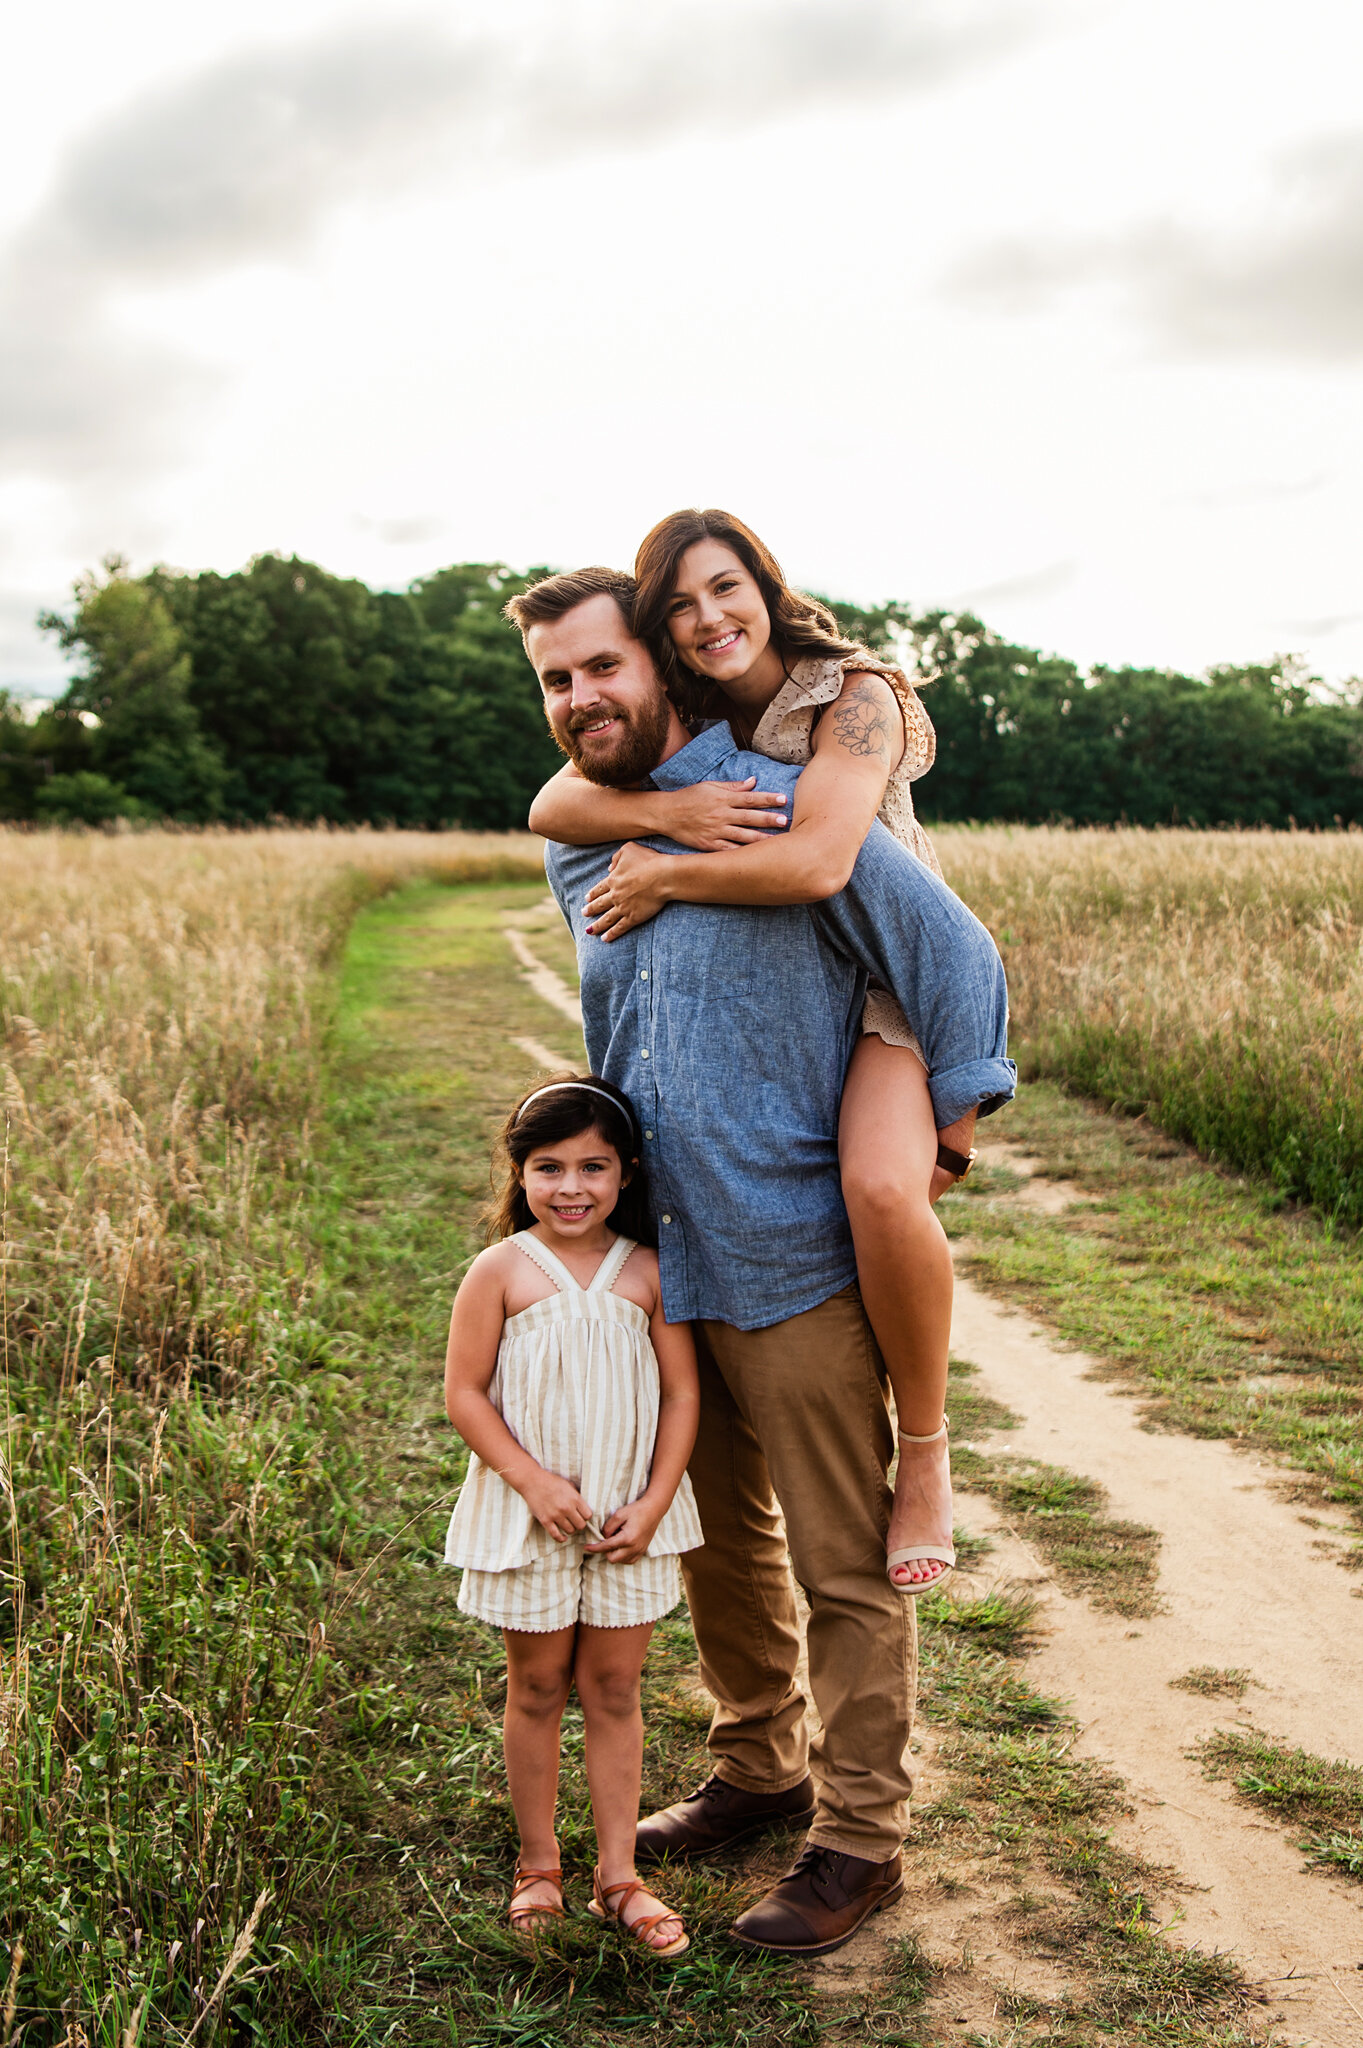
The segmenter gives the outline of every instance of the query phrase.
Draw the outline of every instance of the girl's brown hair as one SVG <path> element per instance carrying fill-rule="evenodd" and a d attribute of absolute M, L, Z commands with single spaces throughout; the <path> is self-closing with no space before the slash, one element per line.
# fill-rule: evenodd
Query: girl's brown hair
<path fill-rule="evenodd" d="M 595 1075 L 562 1074 L 537 1083 L 513 1108 L 499 1135 L 494 1157 L 494 1200 L 484 1215 L 489 1243 L 531 1227 L 536 1222 L 526 1198 L 521 1176 L 526 1160 L 536 1151 L 596 1129 L 620 1158 L 627 1178 L 608 1222 L 620 1234 L 653 1246 L 656 1242 L 646 1179 L 640 1164 L 639 1123 L 628 1098 L 611 1083 Z M 495 1176 L 498 1161 L 503 1166 L 500 1186 Z"/>
<path fill-rule="evenodd" d="M 690 508 L 669 514 L 647 534 L 637 553 L 634 631 L 647 645 L 662 679 L 683 715 L 691 720 L 715 716 L 720 687 L 681 662 L 667 627 L 667 607 L 674 593 L 680 561 L 689 548 L 707 538 L 721 542 L 737 555 L 759 586 L 770 619 L 772 644 L 787 666 L 803 654 L 842 656 L 866 651 L 842 635 L 834 615 L 823 603 L 791 588 L 777 559 L 755 533 L 735 516 L 717 508 Z"/>

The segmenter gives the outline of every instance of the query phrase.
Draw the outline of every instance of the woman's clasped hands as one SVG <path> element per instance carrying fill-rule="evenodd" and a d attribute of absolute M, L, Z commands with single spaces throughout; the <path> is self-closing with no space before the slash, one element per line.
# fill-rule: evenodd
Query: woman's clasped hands
<path fill-rule="evenodd" d="M 668 808 L 666 835 L 698 852 L 715 852 L 752 843 L 786 827 L 788 812 L 786 800 L 781 794 L 756 790 L 756 776 L 737 782 L 704 781 L 664 795 Z M 609 941 L 653 918 L 669 899 L 667 884 L 673 856 L 658 854 L 632 841 L 621 846 L 613 856 L 609 876 L 595 886 L 584 903 L 589 934 Z"/>

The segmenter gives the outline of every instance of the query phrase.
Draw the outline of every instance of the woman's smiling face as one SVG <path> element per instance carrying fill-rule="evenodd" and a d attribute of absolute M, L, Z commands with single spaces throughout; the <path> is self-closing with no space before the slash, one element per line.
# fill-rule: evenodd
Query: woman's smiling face
<path fill-rule="evenodd" d="M 709 537 L 692 545 L 681 558 L 666 615 L 668 630 L 682 662 L 721 685 L 746 675 L 770 644 L 771 630 L 769 615 L 759 586 L 738 555 L 724 543 Z"/>

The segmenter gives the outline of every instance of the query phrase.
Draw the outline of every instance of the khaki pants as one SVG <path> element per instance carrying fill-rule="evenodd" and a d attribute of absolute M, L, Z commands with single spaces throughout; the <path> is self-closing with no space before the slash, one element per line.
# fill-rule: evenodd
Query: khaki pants
<path fill-rule="evenodd" d="M 886 1577 L 885 1542 L 891 1496 L 886 1477 L 893 1446 L 883 1363 L 854 1285 L 804 1314 L 752 1333 L 716 1321 L 696 1325 L 701 1387 L 700 1427 L 690 1470 L 706 1541 L 682 1560 L 704 1683 L 717 1701 L 708 1742 L 719 1777 L 748 1791 L 779 1791 L 798 1783 L 811 1767 L 818 1796 L 810 1842 L 874 1861 L 886 1861 L 899 1850 L 906 1828 L 910 1779 L 905 1763 L 916 1689 L 916 1630 L 912 1601 L 895 1591 Z M 810 1684 L 821 1725 L 811 1744 L 797 1668 L 800 1638 L 791 1567 L 810 1604 L 807 1634 Z"/>

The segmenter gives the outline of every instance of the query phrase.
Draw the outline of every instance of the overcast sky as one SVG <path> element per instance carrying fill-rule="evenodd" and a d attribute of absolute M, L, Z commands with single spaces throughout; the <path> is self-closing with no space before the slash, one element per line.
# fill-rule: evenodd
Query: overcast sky
<path fill-rule="evenodd" d="M 758 528 L 799 583 L 837 595 L 973 605 L 1001 631 L 1082 661 L 1200 667 L 1299 650 L 1329 679 L 1363 670 L 1363 13 L 1356 0 L 473 0 L 422 7 L 237 0 L 232 8 L 128 0 L 118 9 L 52 2 L 7 13 L 0 101 L 0 686 L 54 690 L 61 667 L 31 621 L 104 553 L 228 570 L 271 548 L 394 587 L 451 560 L 628 564 L 645 528 L 678 504 L 724 504 Z"/>

